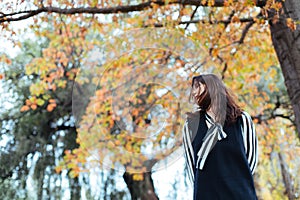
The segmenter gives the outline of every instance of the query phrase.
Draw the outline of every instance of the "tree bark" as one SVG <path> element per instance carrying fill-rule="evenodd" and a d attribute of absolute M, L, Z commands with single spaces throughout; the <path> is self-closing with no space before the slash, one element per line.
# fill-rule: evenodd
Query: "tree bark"
<path fill-rule="evenodd" d="M 295 125 L 297 129 L 298 134 L 298 138 L 300 138 L 300 27 L 298 26 L 296 30 L 293 30 L 287 26 L 286 19 L 291 18 L 295 21 L 299 21 L 300 17 L 300 0 L 289 0 L 283 2 L 283 11 L 280 15 L 279 19 L 276 23 L 270 20 L 270 27 L 272 39 L 273 44 L 279 61 L 281 66 L 282 72 L 284 76 L 286 88 L 292 105 L 295 117 Z M 275 14 L 270 11 L 269 15 Z"/>
<path fill-rule="evenodd" d="M 131 195 L 132 200 L 157 200 L 159 199 L 155 192 L 154 187 L 153 180 L 151 176 L 151 172 L 149 172 L 143 173 L 143 180 L 139 181 L 133 179 L 134 174 L 133 174 L 126 172 L 125 172 L 123 176 L 123 178 L 126 183 L 128 188 Z"/>

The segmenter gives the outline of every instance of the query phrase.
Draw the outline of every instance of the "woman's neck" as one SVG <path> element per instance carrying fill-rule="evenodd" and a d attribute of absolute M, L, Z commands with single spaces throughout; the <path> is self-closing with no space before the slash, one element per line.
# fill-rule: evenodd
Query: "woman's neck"
<path fill-rule="evenodd" d="M 209 116 L 213 118 L 214 121 L 216 118 L 215 114 L 214 113 L 211 109 L 210 109 L 206 111 Z"/>

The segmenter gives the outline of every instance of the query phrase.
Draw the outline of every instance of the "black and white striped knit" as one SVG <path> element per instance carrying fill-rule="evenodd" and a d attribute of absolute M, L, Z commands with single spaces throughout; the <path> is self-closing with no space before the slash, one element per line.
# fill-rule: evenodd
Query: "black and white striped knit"
<path fill-rule="evenodd" d="M 221 125 L 213 122 L 213 121 L 209 115 L 205 113 L 206 120 L 212 125 L 208 130 L 206 135 L 202 140 L 203 142 L 200 149 L 197 153 L 198 159 L 196 160 L 194 151 L 192 146 L 192 142 L 197 132 L 199 124 L 199 110 L 198 112 L 193 113 L 192 117 L 188 117 L 185 122 L 183 128 L 183 142 L 186 161 L 189 175 L 193 183 L 194 181 L 194 174 L 195 168 L 202 170 L 206 160 L 209 154 L 217 142 L 227 137 L 227 134 L 223 130 Z M 256 134 L 254 125 L 249 114 L 245 110 L 242 114 L 242 122 L 241 126 L 244 146 L 246 155 L 251 172 L 253 175 L 256 168 L 258 159 L 258 153 L 257 149 L 258 147 Z"/>
<path fill-rule="evenodd" d="M 258 156 L 258 143 L 255 130 L 255 127 L 252 121 L 251 117 L 247 112 L 243 112 L 242 117 L 243 121 L 242 128 L 243 137 L 244 141 L 243 141 L 245 149 L 246 155 L 250 168 L 252 174 L 254 174 L 255 170 L 257 166 Z"/>

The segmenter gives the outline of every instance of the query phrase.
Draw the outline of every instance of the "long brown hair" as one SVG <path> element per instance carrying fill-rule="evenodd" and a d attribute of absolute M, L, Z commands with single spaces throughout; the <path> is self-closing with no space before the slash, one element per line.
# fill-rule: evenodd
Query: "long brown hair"
<path fill-rule="evenodd" d="M 206 74 L 204 75 L 200 75 L 192 78 L 191 92 L 189 97 L 189 101 L 197 104 L 201 110 L 207 110 L 211 109 L 216 116 L 215 120 L 223 125 L 225 121 L 229 123 L 235 122 L 237 118 L 241 115 L 242 110 L 239 105 L 235 102 L 233 93 L 225 86 L 221 79 L 219 79 L 216 75 L 212 74 Z M 193 89 L 199 87 L 200 83 L 204 85 L 204 90 L 200 95 L 200 89 L 197 94 L 193 94 Z"/>

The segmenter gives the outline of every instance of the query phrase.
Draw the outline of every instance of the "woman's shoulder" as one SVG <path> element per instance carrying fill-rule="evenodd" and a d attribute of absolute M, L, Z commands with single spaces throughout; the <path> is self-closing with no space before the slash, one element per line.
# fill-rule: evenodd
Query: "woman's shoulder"
<path fill-rule="evenodd" d="M 241 117 L 242 117 L 246 119 L 251 120 L 252 118 L 250 114 L 246 111 L 243 110 L 241 113 Z"/>
<path fill-rule="evenodd" d="M 192 119 L 199 118 L 201 114 L 202 114 L 206 111 L 204 111 L 200 109 L 196 109 L 196 110 L 189 112 L 184 113 L 186 114 L 186 116 L 187 120 Z"/>
<path fill-rule="evenodd" d="M 185 113 L 187 118 L 193 118 L 197 116 L 198 114 L 199 116 L 200 111 L 194 111 L 192 112 L 187 112 Z"/>
<path fill-rule="evenodd" d="M 248 112 L 247 112 L 243 110 L 242 110 L 239 115 L 236 116 L 234 120 L 230 121 L 228 120 L 227 119 L 225 123 L 228 124 L 232 125 L 233 124 L 237 124 L 235 123 L 239 124 L 243 124 L 243 122 L 246 118 L 246 120 L 250 118 L 251 120 L 251 117 Z"/>
<path fill-rule="evenodd" d="M 240 122 L 242 126 L 247 125 L 249 125 L 253 123 L 252 120 L 252 118 L 250 114 L 246 111 L 242 111 L 238 121 Z"/>

